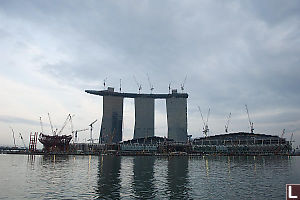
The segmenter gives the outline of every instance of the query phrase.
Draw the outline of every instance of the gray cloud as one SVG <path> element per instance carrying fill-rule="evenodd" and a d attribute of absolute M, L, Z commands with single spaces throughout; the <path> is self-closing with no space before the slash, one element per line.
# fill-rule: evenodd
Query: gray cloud
<path fill-rule="evenodd" d="M 12 116 L 0 115 L 0 121 L 3 122 L 7 123 L 11 125 L 16 124 L 26 124 L 30 125 L 39 126 L 40 124 L 40 122 L 36 120 L 32 120 L 20 117 L 14 116 Z"/>

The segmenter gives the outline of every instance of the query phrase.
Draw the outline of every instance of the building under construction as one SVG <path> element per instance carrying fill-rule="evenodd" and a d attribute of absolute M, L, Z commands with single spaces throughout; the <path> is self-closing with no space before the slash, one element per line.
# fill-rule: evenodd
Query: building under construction
<path fill-rule="evenodd" d="M 177 90 L 172 90 L 172 94 L 147 94 L 127 93 L 115 92 L 113 88 L 110 87 L 106 90 L 99 91 L 91 90 L 86 90 L 87 93 L 95 95 L 103 96 L 103 114 L 100 134 L 99 143 L 105 144 L 118 143 L 122 141 L 123 104 L 124 98 L 134 98 L 135 106 L 135 123 L 133 137 L 134 139 L 152 137 L 155 135 L 154 130 L 154 119 L 155 99 L 165 99 L 166 101 L 167 114 L 168 132 L 168 139 L 172 139 L 176 142 L 187 142 L 187 102 L 188 94 L 184 93 L 177 93 Z"/>
<path fill-rule="evenodd" d="M 230 133 L 212 136 L 199 138 L 192 140 L 192 148 L 193 152 L 197 152 L 209 154 L 219 154 L 242 155 L 266 155 L 283 154 L 287 154 L 292 151 L 292 147 L 291 142 L 285 139 L 278 136 L 269 135 L 263 134 L 258 134 L 242 132 L 236 133 Z"/>
<path fill-rule="evenodd" d="M 133 155 L 142 153 L 151 154 L 202 154 L 243 155 L 263 155 L 286 154 L 290 154 L 292 150 L 292 143 L 281 137 L 277 136 L 261 134 L 255 134 L 253 124 L 250 119 L 247 105 L 246 108 L 251 129 L 250 133 L 243 132 L 222 134 L 213 136 L 207 136 L 208 132 L 208 118 L 204 125 L 204 133 L 205 137 L 193 139 L 189 138 L 187 134 L 187 103 L 188 93 L 177 93 L 177 90 L 172 90 L 171 94 L 147 94 L 127 93 L 115 92 L 114 89 L 109 87 L 107 90 L 98 91 L 92 90 L 86 90 L 87 93 L 95 95 L 103 96 L 103 114 L 99 140 L 100 146 L 98 145 L 96 149 L 102 153 L 108 150 L 124 155 Z M 134 98 L 135 108 L 135 126 L 132 140 L 122 141 L 123 104 L 123 98 Z M 166 99 L 168 133 L 167 138 L 155 137 L 154 120 L 155 99 Z M 229 121 L 225 127 L 227 133 Z"/>

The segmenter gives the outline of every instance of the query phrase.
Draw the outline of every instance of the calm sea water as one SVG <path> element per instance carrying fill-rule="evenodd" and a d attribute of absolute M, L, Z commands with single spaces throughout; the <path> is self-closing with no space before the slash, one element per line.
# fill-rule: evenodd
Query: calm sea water
<path fill-rule="evenodd" d="M 25 155 L 1 155 L 0 156 L 0 199 L 285 199 L 285 183 L 300 183 L 300 157 L 277 156 L 267 157 L 217 157 L 213 156 L 201 157 L 133 157 L 95 156 L 38 156 L 32 157 Z"/>

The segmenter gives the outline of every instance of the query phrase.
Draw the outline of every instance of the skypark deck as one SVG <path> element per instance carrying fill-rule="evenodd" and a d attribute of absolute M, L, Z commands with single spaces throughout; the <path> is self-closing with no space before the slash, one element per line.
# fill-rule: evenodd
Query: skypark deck
<path fill-rule="evenodd" d="M 188 98 L 188 94 L 186 93 L 176 93 L 178 92 L 174 90 L 173 89 L 172 94 L 146 94 L 130 93 L 126 93 L 114 92 L 113 88 L 108 88 L 108 90 L 99 90 L 101 91 L 93 90 L 85 90 L 85 92 L 90 94 L 102 96 L 115 96 L 127 98 L 140 98 L 138 97 L 145 98 L 161 99 L 176 98 Z"/>

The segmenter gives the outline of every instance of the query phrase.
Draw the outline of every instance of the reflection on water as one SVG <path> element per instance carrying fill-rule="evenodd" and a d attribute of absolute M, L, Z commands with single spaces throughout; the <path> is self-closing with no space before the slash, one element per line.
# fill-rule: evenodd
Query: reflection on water
<path fill-rule="evenodd" d="M 120 197 L 120 177 L 121 161 L 121 157 L 109 156 L 100 156 L 99 158 L 98 173 L 98 185 L 96 189 L 97 194 L 99 195 L 98 198 L 101 199 L 119 199 Z"/>
<path fill-rule="evenodd" d="M 169 197 L 172 199 L 187 199 L 189 198 L 188 187 L 188 159 L 187 155 L 182 157 L 171 157 L 168 161 L 168 189 Z"/>
<path fill-rule="evenodd" d="M 146 199 L 153 198 L 155 197 L 155 193 L 154 178 L 154 164 L 155 160 L 151 157 L 134 157 L 133 160 L 133 174 L 134 174 L 132 187 L 133 187 L 134 196 L 139 199 Z"/>
<path fill-rule="evenodd" d="M 300 157 L 274 156 L 223 157 L 215 156 L 193 157 L 129 157 L 107 156 L 53 156 L 55 155 L 30 157 L 23 155 L 0 155 L 0 198 L 13 199 L 285 199 L 285 183 L 300 183 Z"/>
<path fill-rule="evenodd" d="M 69 161 L 70 156 L 66 155 L 43 155 L 42 158 L 41 163 L 44 167 L 45 166 L 51 163 L 51 164 L 60 163 L 64 163 Z M 34 157 L 36 156 L 34 155 L 33 155 Z M 30 156 L 32 156 L 31 154 Z M 34 159 L 35 161 L 35 158 Z"/>

